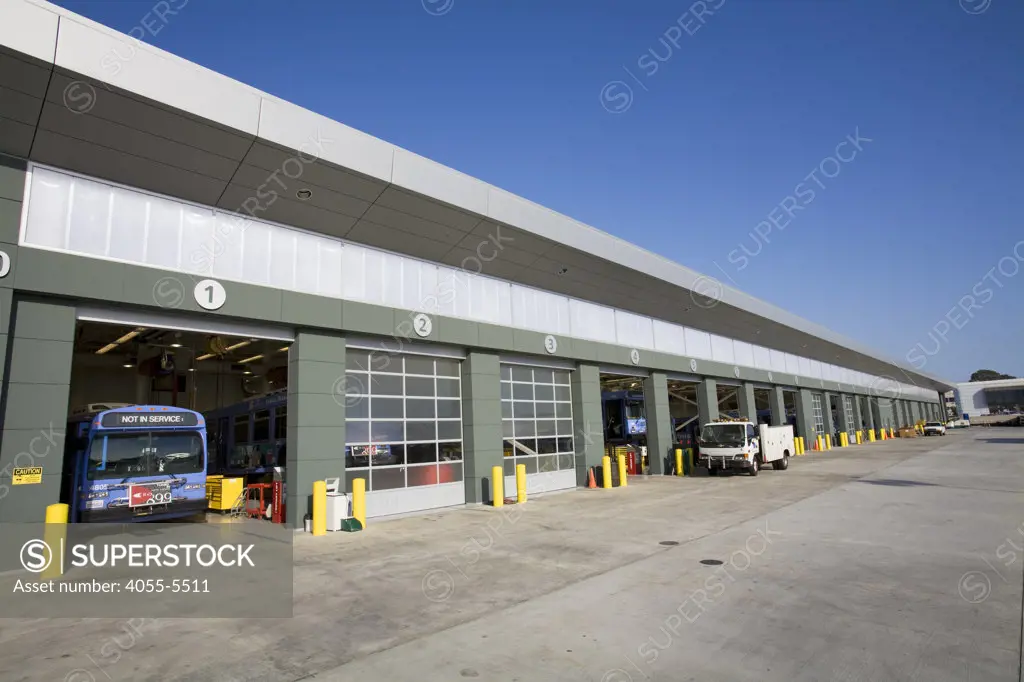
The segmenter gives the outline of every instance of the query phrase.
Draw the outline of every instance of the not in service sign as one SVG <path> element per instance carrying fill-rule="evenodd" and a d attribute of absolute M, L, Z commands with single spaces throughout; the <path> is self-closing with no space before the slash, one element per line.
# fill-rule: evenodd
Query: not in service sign
<path fill-rule="evenodd" d="M 167 427 L 180 426 L 198 426 L 198 416 L 194 413 L 137 412 L 117 412 L 105 414 L 102 418 L 102 427 L 142 427 L 163 426 Z"/>

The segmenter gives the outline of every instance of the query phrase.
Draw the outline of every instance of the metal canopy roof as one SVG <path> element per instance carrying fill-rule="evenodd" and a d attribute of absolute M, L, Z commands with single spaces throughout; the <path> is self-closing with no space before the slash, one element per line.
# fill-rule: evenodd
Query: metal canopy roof
<path fill-rule="evenodd" d="M 484 274 L 642 314 L 837 365 L 942 391 L 953 387 L 945 381 L 902 366 L 853 341 L 632 244 L 495 187 L 143 43 L 41 0 L 6 0 L 0 4 L 0 152 L 228 210 L 240 210 L 247 199 L 275 189 L 277 197 L 255 216 L 458 267 L 492 236 L 507 238 L 499 257 L 484 264 Z M 298 188 L 308 188 L 313 194 L 306 202 L 295 197 Z"/>

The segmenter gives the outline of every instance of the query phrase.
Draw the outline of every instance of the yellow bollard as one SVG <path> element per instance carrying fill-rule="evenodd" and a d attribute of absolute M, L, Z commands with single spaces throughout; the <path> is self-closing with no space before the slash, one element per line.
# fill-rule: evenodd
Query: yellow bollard
<path fill-rule="evenodd" d="M 874 442 L 875 440 L 875 434 L 874 429 L 869 429 L 867 433 L 868 433 L 868 438 L 869 442 Z"/>
<path fill-rule="evenodd" d="M 365 529 L 366 525 L 366 479 L 362 478 L 357 478 L 352 481 L 353 486 L 352 493 L 352 515 L 359 523 L 361 527 Z"/>
<path fill-rule="evenodd" d="M 49 580 L 63 575 L 63 563 L 64 545 L 66 541 L 69 508 L 67 504 L 59 503 L 46 506 L 45 521 L 44 541 L 50 552 L 50 564 L 39 574 L 39 580 Z"/>
<path fill-rule="evenodd" d="M 816 435 L 816 450 L 820 452 L 824 450 L 824 441 L 822 435 Z"/>
<path fill-rule="evenodd" d="M 326 535 L 326 481 L 314 481 L 313 486 L 312 515 L 312 521 L 311 528 L 313 536 L 321 536 Z"/>
<path fill-rule="evenodd" d="M 831 434 L 825 434 L 825 450 L 832 450 Z"/>
<path fill-rule="evenodd" d="M 894 428 L 890 428 L 889 433 L 889 438 L 895 438 L 895 430 Z"/>
<path fill-rule="evenodd" d="M 674 452 L 675 457 L 676 475 L 679 476 L 684 476 L 683 461 L 683 452 L 681 448 L 676 448 Z"/>
<path fill-rule="evenodd" d="M 794 448 L 796 452 L 796 455 L 803 455 L 804 453 L 803 437 L 795 437 Z"/>
<path fill-rule="evenodd" d="M 492 469 L 492 506 L 497 507 L 502 507 L 504 503 L 504 475 L 502 466 L 494 466 Z"/>
<path fill-rule="evenodd" d="M 602 488 L 612 488 L 611 464 L 611 460 L 610 456 L 604 456 L 602 459 Z"/>
<path fill-rule="evenodd" d="M 694 450 L 691 448 L 687 448 L 685 451 L 685 471 L 688 472 L 691 476 L 695 474 L 695 469 Z"/>
<path fill-rule="evenodd" d="M 626 466 L 626 456 L 621 454 L 618 457 L 618 469 L 620 481 L 620 487 L 624 487 L 628 485 L 628 478 Z"/>
<path fill-rule="evenodd" d="M 857 431 L 855 435 L 856 437 L 856 444 L 859 445 L 863 444 L 863 435 L 862 431 Z"/>
<path fill-rule="evenodd" d="M 527 489 L 526 464 L 516 464 L 517 504 L 524 504 L 527 500 Z"/>

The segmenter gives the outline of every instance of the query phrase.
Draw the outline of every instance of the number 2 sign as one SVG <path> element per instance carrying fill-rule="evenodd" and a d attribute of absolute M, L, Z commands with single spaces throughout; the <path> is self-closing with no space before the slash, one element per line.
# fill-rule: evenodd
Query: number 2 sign
<path fill-rule="evenodd" d="M 413 317 L 413 326 L 416 334 L 421 337 L 425 337 L 429 336 L 432 330 L 432 321 L 430 317 L 422 312 Z"/>
<path fill-rule="evenodd" d="M 194 289 L 194 297 L 198 305 L 207 310 L 216 310 L 222 307 L 226 301 L 226 292 L 222 284 L 213 279 L 206 279 L 197 283 Z"/>

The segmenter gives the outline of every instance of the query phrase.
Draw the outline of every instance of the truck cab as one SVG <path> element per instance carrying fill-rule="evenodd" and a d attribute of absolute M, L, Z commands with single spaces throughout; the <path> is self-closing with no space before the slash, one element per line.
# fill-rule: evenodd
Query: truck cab
<path fill-rule="evenodd" d="M 770 463 L 776 470 L 788 469 L 789 458 L 794 452 L 792 426 L 773 427 L 766 425 L 756 425 L 745 418 L 735 419 L 720 419 L 707 423 L 702 427 L 698 441 L 699 449 L 699 465 L 708 468 L 710 475 L 714 476 L 724 470 L 744 471 L 752 476 L 756 476 L 763 465 Z"/>

